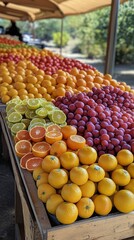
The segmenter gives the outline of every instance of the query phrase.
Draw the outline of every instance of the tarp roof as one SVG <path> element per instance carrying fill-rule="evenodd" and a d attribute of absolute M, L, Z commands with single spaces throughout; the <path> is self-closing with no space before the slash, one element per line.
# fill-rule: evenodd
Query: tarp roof
<path fill-rule="evenodd" d="M 15 16 L 16 14 L 16 10 L 23 11 L 25 16 L 24 19 L 21 15 L 19 20 L 25 20 L 27 14 L 27 19 L 32 21 L 47 18 L 62 18 L 66 16 L 73 15 L 82 14 L 88 12 L 93 11 L 100 8 L 111 5 L 112 1 L 113 0 L 100 0 L 102 1 L 94 0 L 66 0 L 18 0 L 3 0 L 5 1 L 0 1 L 0 5 L 2 5 L 5 9 L 5 15 L 6 13 L 6 8 L 8 8 L 8 12 L 11 9 L 13 15 L 13 9 L 15 9 Z M 0 17 L 2 17 L 1 12 L 3 15 L 4 11 L 3 9 L 3 13 L 0 8 Z M 120 3 L 123 3 L 128 0 L 120 0 Z M 13 16 L 10 14 L 9 14 L 9 15 Z"/>

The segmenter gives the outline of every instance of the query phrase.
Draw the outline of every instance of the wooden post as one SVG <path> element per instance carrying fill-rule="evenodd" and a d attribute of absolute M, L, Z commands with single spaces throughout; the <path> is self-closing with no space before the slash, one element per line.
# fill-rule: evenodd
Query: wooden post
<path fill-rule="evenodd" d="M 111 10 L 110 17 L 109 27 L 108 34 L 107 48 L 106 57 L 105 69 L 104 72 L 112 75 L 114 71 L 115 59 L 116 42 L 117 28 L 118 17 L 118 13 L 120 1 L 118 0 L 112 0 Z"/>

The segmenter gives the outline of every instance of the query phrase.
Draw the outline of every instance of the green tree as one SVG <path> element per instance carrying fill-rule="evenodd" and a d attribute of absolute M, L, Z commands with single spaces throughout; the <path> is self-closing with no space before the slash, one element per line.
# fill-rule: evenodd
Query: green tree
<path fill-rule="evenodd" d="M 57 33 L 53 33 L 53 40 L 56 46 L 59 47 L 61 46 L 61 32 L 55 32 Z M 63 32 L 62 39 L 62 47 L 66 46 L 69 40 L 69 34 L 67 32 Z"/>

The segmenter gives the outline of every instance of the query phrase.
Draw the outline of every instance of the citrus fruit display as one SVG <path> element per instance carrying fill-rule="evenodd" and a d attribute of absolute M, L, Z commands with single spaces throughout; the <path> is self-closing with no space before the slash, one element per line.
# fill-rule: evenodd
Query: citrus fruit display
<path fill-rule="evenodd" d="M 53 131 L 55 126 L 58 128 L 57 124 L 65 124 L 66 122 L 66 117 L 64 113 L 56 107 L 54 105 L 52 102 L 47 102 L 47 100 L 42 98 L 43 99 L 37 98 L 21 100 L 18 96 L 8 102 L 6 105 L 7 123 L 13 134 L 16 134 L 18 131 L 22 130 L 27 129 L 29 130 L 33 128 L 34 129 L 30 131 L 30 134 L 33 134 L 35 132 L 36 128 L 40 126 L 40 130 L 41 128 L 44 133 L 46 127 L 47 129 L 48 132 L 49 128 L 47 128 L 49 125 L 53 125 Z M 48 106 L 52 106 L 51 110 L 47 109 Z M 33 141 L 36 141 L 34 135 L 33 137 Z M 44 107 L 40 106 L 44 103 Z M 50 131 L 52 130 L 51 126 Z M 43 129 L 44 126 L 44 131 Z"/>

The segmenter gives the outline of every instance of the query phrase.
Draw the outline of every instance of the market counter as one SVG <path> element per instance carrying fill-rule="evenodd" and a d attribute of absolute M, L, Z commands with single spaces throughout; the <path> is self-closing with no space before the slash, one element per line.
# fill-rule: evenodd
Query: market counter
<path fill-rule="evenodd" d="M 17 229 L 20 235 L 20 239 L 33 240 L 71 240 L 69 239 L 78 240 L 91 240 L 95 239 L 102 240 L 116 240 L 130 238 L 134 239 L 134 212 L 127 214 L 123 214 L 118 212 L 112 213 L 105 217 L 99 216 L 92 217 L 89 219 L 77 221 L 75 223 L 68 225 L 56 225 L 48 215 L 46 211 L 43 203 L 38 199 L 37 192 L 37 188 L 31 173 L 25 170 L 20 167 L 19 160 L 15 153 L 14 148 L 14 143 L 11 135 L 6 123 L 5 115 L 4 111 L 1 111 L 0 116 L 0 120 L 2 132 L 2 144 L 7 147 L 2 148 L 6 155 L 8 151 L 11 162 L 16 186 L 15 206 L 16 222 Z"/>

